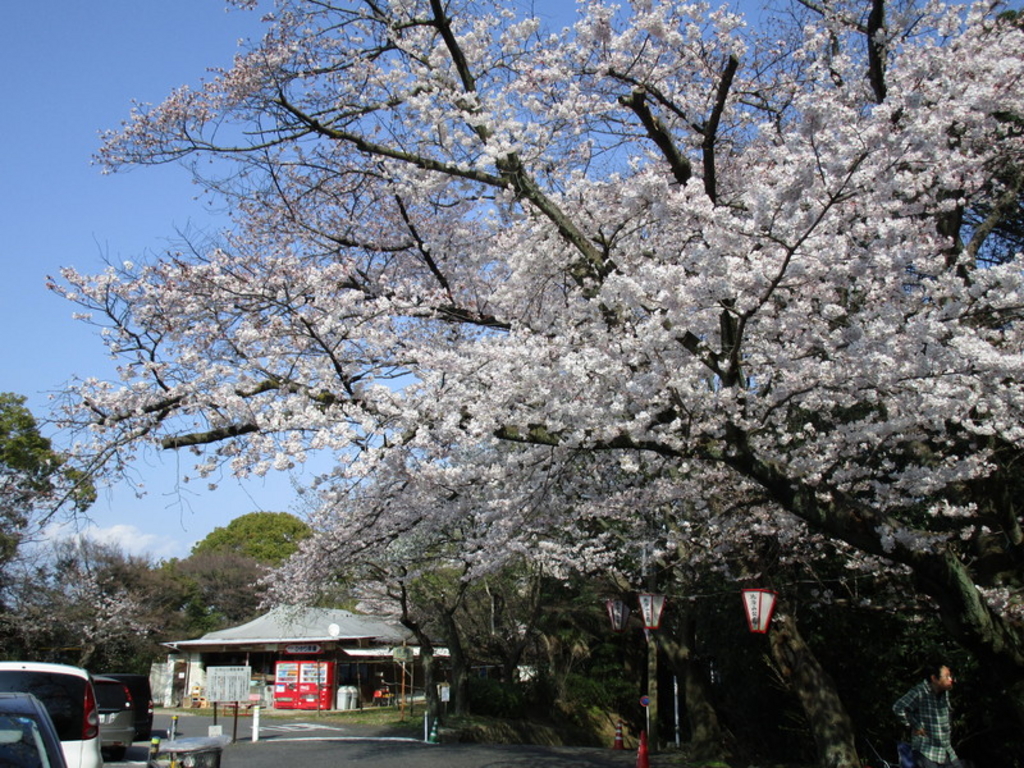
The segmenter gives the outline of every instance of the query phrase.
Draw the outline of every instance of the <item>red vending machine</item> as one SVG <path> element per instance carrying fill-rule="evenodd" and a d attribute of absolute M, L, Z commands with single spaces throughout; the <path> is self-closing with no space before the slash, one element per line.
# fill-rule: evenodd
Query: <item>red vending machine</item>
<path fill-rule="evenodd" d="M 275 663 L 274 707 L 280 709 L 295 709 L 326 710 L 334 708 L 335 667 L 334 662 L 324 661 L 287 661 Z"/>

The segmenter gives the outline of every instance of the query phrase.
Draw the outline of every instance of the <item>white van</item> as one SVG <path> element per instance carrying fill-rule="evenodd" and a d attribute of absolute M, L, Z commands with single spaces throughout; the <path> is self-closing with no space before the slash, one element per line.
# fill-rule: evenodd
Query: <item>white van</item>
<path fill-rule="evenodd" d="M 94 690 L 90 675 L 86 670 L 68 665 L 37 662 L 8 662 L 0 662 L 0 691 L 30 692 L 44 704 L 57 731 L 68 768 L 102 768 L 103 763 L 100 746 L 98 709 Z"/>

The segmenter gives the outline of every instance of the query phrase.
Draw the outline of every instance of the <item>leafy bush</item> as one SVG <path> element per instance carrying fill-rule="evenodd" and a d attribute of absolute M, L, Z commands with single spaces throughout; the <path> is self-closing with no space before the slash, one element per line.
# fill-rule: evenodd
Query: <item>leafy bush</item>
<path fill-rule="evenodd" d="M 527 706 L 527 697 L 522 687 L 515 684 L 504 683 L 490 678 L 475 677 L 470 679 L 469 692 L 471 710 L 474 714 L 489 717 L 516 719 L 525 717 Z"/>
<path fill-rule="evenodd" d="M 624 702 L 634 702 L 637 697 L 637 682 L 624 679 L 620 670 L 616 676 L 607 675 L 607 670 L 594 669 L 593 674 L 572 674 L 567 677 L 565 686 L 568 704 L 611 711 L 622 710 Z"/>

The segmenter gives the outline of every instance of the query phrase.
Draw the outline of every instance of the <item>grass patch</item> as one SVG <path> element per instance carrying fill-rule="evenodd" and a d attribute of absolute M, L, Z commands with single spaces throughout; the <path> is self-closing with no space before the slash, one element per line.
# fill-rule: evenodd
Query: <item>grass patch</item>
<path fill-rule="evenodd" d="M 315 721 L 326 723 L 366 725 L 386 728 L 415 730 L 422 733 L 424 708 L 421 704 L 413 708 L 406 707 L 404 711 L 397 707 L 370 707 L 362 709 L 318 711 L 314 710 L 284 710 L 261 708 L 260 715 L 262 719 Z M 212 706 L 207 708 L 161 709 L 161 713 L 171 715 L 198 715 L 212 717 L 214 713 Z M 234 717 L 234 708 L 217 707 L 218 720 L 228 720 Z M 239 712 L 239 718 L 251 719 L 252 709 L 242 708 Z"/>

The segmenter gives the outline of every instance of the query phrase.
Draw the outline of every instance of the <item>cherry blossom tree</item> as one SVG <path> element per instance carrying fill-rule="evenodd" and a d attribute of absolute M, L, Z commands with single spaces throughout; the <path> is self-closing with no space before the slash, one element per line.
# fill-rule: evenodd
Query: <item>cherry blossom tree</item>
<path fill-rule="evenodd" d="M 109 351 L 122 361 L 120 382 L 85 381 L 74 392 L 67 422 L 84 428 L 78 456 L 116 471 L 143 444 L 195 451 L 199 476 L 226 467 L 240 476 L 286 468 L 315 451 L 333 453 L 339 466 L 324 488 L 411 470 L 429 475 L 433 487 L 473 488 L 479 553 L 501 553 L 525 531 L 558 530 L 609 511 L 620 517 L 663 495 L 701 501 L 704 469 L 739 489 L 757 488 L 777 511 L 764 525 L 789 526 L 793 519 L 854 549 L 908 569 L 956 639 L 1001 673 L 1024 723 L 1024 651 L 1020 458 L 1022 446 L 1021 254 L 993 244 L 1019 213 L 1024 163 L 1024 30 L 989 6 L 816 4 L 795 34 L 758 40 L 739 15 L 703 4 L 636 0 L 620 8 L 585 1 L 573 28 L 554 35 L 502 3 L 422 0 L 321 3 L 282 0 L 264 38 L 208 83 L 179 89 L 158 107 L 140 106 L 102 150 L 108 168 L 183 160 L 232 209 L 235 224 L 218 249 L 193 248 L 88 277 L 67 269 L 56 287 L 104 328 Z M 595 477 L 577 475 L 580 455 L 607 455 L 636 480 L 619 490 Z M 434 510 L 382 506 L 378 524 L 397 530 Z M 643 483 L 647 456 L 675 466 Z"/>
<path fill-rule="evenodd" d="M 149 642 L 167 615 L 158 615 L 148 610 L 146 593 L 137 582 L 150 569 L 147 562 L 128 556 L 116 549 L 80 538 L 57 541 L 50 552 L 40 551 L 33 560 L 19 562 L 20 577 L 9 604 L 0 616 L 7 638 L 7 651 L 23 658 L 62 661 L 91 669 L 106 668 L 126 668 L 131 665 L 148 664 L 155 650 Z"/>

